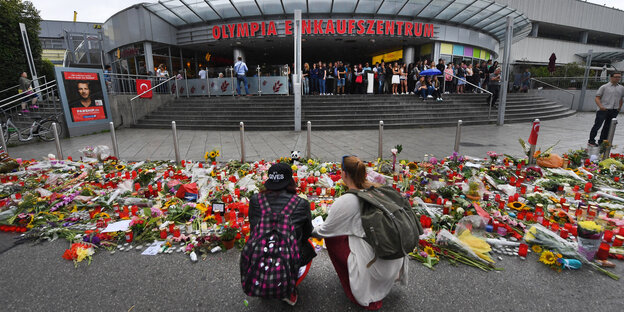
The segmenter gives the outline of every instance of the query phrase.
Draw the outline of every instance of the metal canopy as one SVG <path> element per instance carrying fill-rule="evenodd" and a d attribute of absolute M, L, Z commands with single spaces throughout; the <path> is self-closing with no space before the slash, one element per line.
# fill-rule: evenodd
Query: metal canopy
<path fill-rule="evenodd" d="M 490 34 L 500 42 L 504 42 L 505 32 L 505 18 L 510 15 L 514 20 L 514 41 L 518 41 L 529 34 L 532 26 L 530 21 L 525 15 L 502 4 L 497 3 L 491 0 L 357 0 L 223 0 L 162 0 L 155 3 L 143 3 L 142 5 L 155 14 L 177 27 L 181 27 L 203 23 L 224 23 L 228 20 L 274 17 L 291 18 L 295 10 L 302 10 L 303 15 L 312 18 L 320 15 L 335 16 L 356 16 L 360 15 L 394 19 L 420 19 L 430 21 L 437 21 L 461 26 Z"/>
<path fill-rule="evenodd" d="M 615 51 L 615 52 L 611 51 L 613 52 L 593 52 L 592 55 L 592 62 L 603 62 L 616 63 L 621 61 L 624 60 L 624 52 L 619 52 Z M 580 54 L 575 54 L 585 59 L 586 59 L 588 55 L 588 53 L 578 53 Z"/>

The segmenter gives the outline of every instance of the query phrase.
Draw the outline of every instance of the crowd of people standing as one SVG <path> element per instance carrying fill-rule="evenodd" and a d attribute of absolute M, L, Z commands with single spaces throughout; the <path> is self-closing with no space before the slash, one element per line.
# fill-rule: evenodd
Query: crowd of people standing
<path fill-rule="evenodd" d="M 445 64 L 444 60 L 440 59 L 438 64 L 432 64 L 429 60 L 425 59 L 414 63 L 406 64 L 398 62 L 377 62 L 371 66 L 368 62 L 355 64 L 343 63 L 342 61 L 305 63 L 302 68 L 302 91 L 304 95 L 325 95 L 364 94 L 368 93 L 400 95 L 415 94 L 424 99 L 433 98 L 440 101 L 443 93 L 482 93 L 484 89 L 489 89 L 489 84 L 497 85 L 499 80 L 491 80 L 490 77 L 495 71 L 498 66 L 498 62 L 486 61 L 475 64 L 465 62 Z M 433 74 L 423 71 L 436 68 L 440 74 Z"/>

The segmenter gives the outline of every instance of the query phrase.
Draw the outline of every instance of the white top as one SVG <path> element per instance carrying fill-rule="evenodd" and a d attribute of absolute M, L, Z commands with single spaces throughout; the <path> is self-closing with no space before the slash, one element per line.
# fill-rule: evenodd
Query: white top
<path fill-rule="evenodd" d="M 248 70 L 247 65 L 242 61 L 237 61 L 235 65 L 234 66 L 234 70 L 235 74 L 240 75 L 245 75 Z"/>
<path fill-rule="evenodd" d="M 379 258 L 367 269 L 367 265 L 374 257 L 374 250 L 363 238 L 365 234 L 362 224 L 359 208 L 359 200 L 355 194 L 345 194 L 336 200 L 328 211 L 328 216 L 324 223 L 314 229 L 313 233 L 323 237 L 331 237 L 348 235 L 349 247 L 351 251 L 347 261 L 350 285 L 353 294 L 357 302 L 361 305 L 366 306 L 373 302 L 381 300 L 387 296 L 395 282 L 401 282 L 403 286 L 407 284 L 408 268 L 408 257 L 391 260 L 384 260 Z"/>
<path fill-rule="evenodd" d="M 619 109 L 620 102 L 624 96 L 624 86 L 617 84 L 612 84 L 610 81 L 609 83 L 602 85 L 598 90 L 596 94 L 597 97 L 600 97 L 600 101 L 603 106 L 607 109 Z"/>
<path fill-rule="evenodd" d="M 202 79 L 206 79 L 206 71 L 203 69 L 201 69 L 198 74 L 199 74 L 200 78 Z"/>

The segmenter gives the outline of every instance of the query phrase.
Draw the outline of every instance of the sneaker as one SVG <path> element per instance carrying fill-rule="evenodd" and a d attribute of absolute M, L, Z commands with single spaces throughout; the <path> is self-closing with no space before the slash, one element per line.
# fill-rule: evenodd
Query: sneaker
<path fill-rule="evenodd" d="M 24 109 L 20 112 L 25 113 L 29 113 L 31 112 L 27 109 Z"/>
<path fill-rule="evenodd" d="M 39 107 L 38 106 L 33 104 L 33 105 L 30 106 L 30 108 L 34 109 L 38 109 Z"/>
<path fill-rule="evenodd" d="M 296 289 L 294 290 L 296 291 L 287 298 L 283 298 L 282 300 L 291 306 L 295 306 L 295 305 L 297 302 L 298 297 L 298 293 Z"/>
<path fill-rule="evenodd" d="M 433 96 L 432 95 L 428 95 L 427 98 L 433 98 Z"/>
<path fill-rule="evenodd" d="M 590 142 L 589 144 L 588 142 L 588 146 L 596 147 L 599 146 L 595 143 Z"/>

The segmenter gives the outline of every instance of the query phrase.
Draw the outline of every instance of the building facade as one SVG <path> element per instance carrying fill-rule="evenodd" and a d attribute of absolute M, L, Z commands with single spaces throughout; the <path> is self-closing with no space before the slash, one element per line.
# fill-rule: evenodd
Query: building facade
<path fill-rule="evenodd" d="M 558 64 L 585 62 L 588 50 L 592 50 L 592 65 L 600 67 L 606 64 L 618 69 L 624 69 L 624 11 L 576 0 L 356 0 L 210 0 L 202 1 L 180 0 L 166 0 L 135 5 L 118 12 L 101 25 L 102 45 L 105 63 L 112 64 L 116 72 L 134 74 L 154 71 L 161 63 L 173 74 L 184 68 L 192 77 L 202 68 L 208 68 L 211 77 L 224 73 L 238 56 L 244 57 L 252 73 L 263 75 L 279 75 L 284 73 L 284 65 L 293 63 L 293 10 L 302 10 L 302 48 L 303 62 L 334 61 L 339 60 L 353 64 L 384 60 L 411 63 L 421 60 L 436 61 L 441 58 L 449 62 L 478 62 L 491 59 L 500 59 L 505 43 L 506 17 L 512 17 L 514 29 L 511 56 L 512 64 L 547 64 L 552 53 L 556 54 Z"/>

